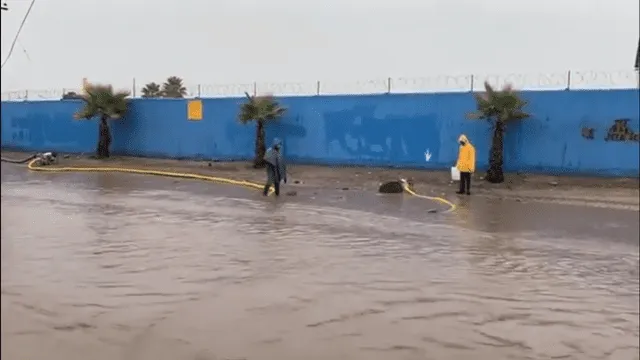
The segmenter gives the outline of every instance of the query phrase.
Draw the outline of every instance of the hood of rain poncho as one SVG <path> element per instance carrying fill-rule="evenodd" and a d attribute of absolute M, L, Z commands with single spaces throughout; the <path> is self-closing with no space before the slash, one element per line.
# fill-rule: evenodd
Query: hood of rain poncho
<path fill-rule="evenodd" d="M 473 145 L 469 141 L 467 137 L 463 133 L 458 140 L 460 144 L 458 158 L 456 165 L 457 169 L 461 172 L 468 172 L 472 173 L 475 172 L 475 149 Z"/>

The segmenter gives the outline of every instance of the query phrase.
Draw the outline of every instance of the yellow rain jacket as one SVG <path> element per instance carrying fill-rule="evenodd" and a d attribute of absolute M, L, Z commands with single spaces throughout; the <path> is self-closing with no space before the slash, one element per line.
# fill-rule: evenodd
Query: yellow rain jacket
<path fill-rule="evenodd" d="M 464 142 L 464 145 L 460 145 L 459 152 L 456 168 L 461 172 L 468 172 L 472 173 L 475 172 L 475 165 L 476 161 L 475 156 L 475 149 L 473 145 L 472 145 L 464 134 L 459 137 L 458 142 Z"/>

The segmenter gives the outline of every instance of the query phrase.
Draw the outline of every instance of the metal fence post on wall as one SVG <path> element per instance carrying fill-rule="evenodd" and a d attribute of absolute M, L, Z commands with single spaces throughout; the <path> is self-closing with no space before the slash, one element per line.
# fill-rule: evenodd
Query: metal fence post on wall
<path fill-rule="evenodd" d="M 317 81 L 316 86 L 316 95 L 318 95 L 319 97 L 320 93 L 320 81 Z"/>
<path fill-rule="evenodd" d="M 137 79 L 133 78 L 132 83 L 132 97 L 135 98 L 136 96 L 136 80 Z"/>
<path fill-rule="evenodd" d="M 257 96 L 257 82 L 254 82 L 253 85 L 253 96 Z"/>
<path fill-rule="evenodd" d="M 24 100 L 28 100 L 28 92 L 30 91 L 26 90 L 25 91 L 25 95 Z"/>
<path fill-rule="evenodd" d="M 390 94 L 391 93 L 392 81 L 391 77 L 388 77 L 387 82 L 387 94 Z"/>
<path fill-rule="evenodd" d="M 197 97 L 200 98 L 201 98 L 201 84 L 198 84 L 197 87 Z"/>
<path fill-rule="evenodd" d="M 566 90 L 570 90 L 571 88 L 571 71 L 569 70 L 567 74 L 567 85 Z"/>
<path fill-rule="evenodd" d="M 474 93 L 474 88 L 475 84 L 474 83 L 475 79 L 474 74 L 471 74 L 470 81 L 470 92 Z"/>

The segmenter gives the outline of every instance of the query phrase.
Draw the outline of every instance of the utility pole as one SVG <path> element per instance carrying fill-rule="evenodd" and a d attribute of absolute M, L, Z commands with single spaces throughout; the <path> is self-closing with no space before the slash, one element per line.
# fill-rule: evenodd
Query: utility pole
<path fill-rule="evenodd" d="M 640 88 L 640 39 L 639 37 L 638 44 L 636 55 L 635 63 L 634 65 L 637 79 L 637 83 L 639 90 Z"/>
<path fill-rule="evenodd" d="M 640 39 L 639 37 L 637 50 L 635 62 L 634 68 L 635 66 L 636 71 L 640 71 Z"/>

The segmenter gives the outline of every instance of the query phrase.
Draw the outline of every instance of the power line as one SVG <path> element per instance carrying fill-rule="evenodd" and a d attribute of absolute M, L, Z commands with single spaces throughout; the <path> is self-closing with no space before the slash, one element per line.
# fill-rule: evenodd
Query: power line
<path fill-rule="evenodd" d="M 8 54 L 6 58 L 2 63 L 0 66 L 1 70 L 5 65 L 11 56 L 18 40 L 20 34 L 32 9 L 35 2 L 35 0 L 31 0 L 31 2 L 28 9 L 24 16 L 16 34 L 13 41 Z"/>
<path fill-rule="evenodd" d="M 28 61 L 31 62 L 31 59 L 29 54 L 24 46 L 21 42 L 22 41 L 18 41 L 18 46 L 19 44 Z"/>

